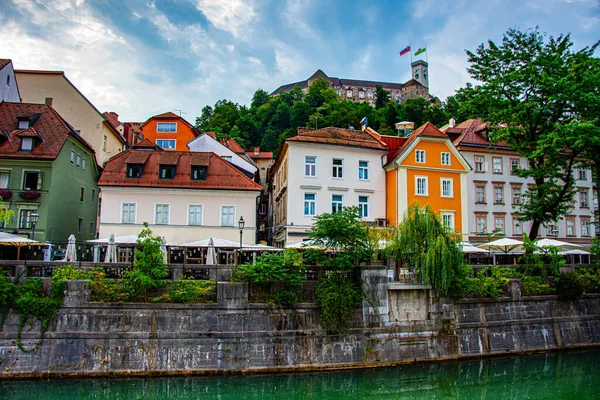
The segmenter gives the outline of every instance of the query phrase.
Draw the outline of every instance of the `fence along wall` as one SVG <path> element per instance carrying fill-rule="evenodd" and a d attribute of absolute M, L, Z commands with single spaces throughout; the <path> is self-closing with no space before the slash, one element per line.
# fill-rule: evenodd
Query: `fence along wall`
<path fill-rule="evenodd" d="M 365 306 L 354 315 L 351 327 L 344 336 L 327 335 L 319 327 L 318 305 L 304 304 L 283 309 L 247 303 L 248 294 L 246 285 L 218 282 L 218 303 L 199 305 L 152 304 L 104 304 L 90 303 L 87 282 L 71 281 L 61 310 L 37 353 L 25 353 L 18 349 L 16 341 L 20 316 L 10 311 L 0 335 L 0 377 L 35 376 L 50 374 L 70 375 L 237 372 L 242 371 L 282 371 L 292 369 L 338 368 L 346 366 L 373 366 L 387 364 L 572 347 L 593 346 L 600 343 L 600 308 L 598 295 L 590 295 L 579 301 L 564 302 L 550 296 L 516 300 L 508 299 L 452 302 L 442 299 L 430 297 L 427 302 L 427 318 L 392 321 L 389 316 L 387 296 L 368 298 L 369 310 Z M 39 339 L 39 326 L 35 324 L 31 330 L 27 325 L 22 335 L 24 348 L 33 348 Z M 377 274 L 372 271 L 365 283 L 376 287 L 371 293 L 383 294 L 386 280 L 376 278 Z"/>

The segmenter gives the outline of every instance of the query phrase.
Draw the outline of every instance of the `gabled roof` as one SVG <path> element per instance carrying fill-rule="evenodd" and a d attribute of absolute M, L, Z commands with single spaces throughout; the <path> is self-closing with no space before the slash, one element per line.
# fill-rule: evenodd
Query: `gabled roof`
<path fill-rule="evenodd" d="M 485 122 L 479 118 L 474 118 L 461 122 L 452 128 L 448 128 L 447 132 L 453 139 L 455 146 L 493 147 L 497 147 L 506 148 L 507 146 L 503 142 L 492 144 L 489 140 L 487 136 L 489 126 L 489 122 Z"/>
<path fill-rule="evenodd" d="M 166 113 L 159 114 L 152 117 L 150 118 L 180 118 L 180 116 L 172 112 L 164 112 Z"/>
<path fill-rule="evenodd" d="M 9 64 L 11 63 L 11 59 L 0 59 L 0 70 L 1 70 Z"/>
<path fill-rule="evenodd" d="M 170 120 L 174 119 L 179 120 L 189 127 L 197 138 L 201 133 L 195 126 L 190 123 L 186 120 L 180 116 L 172 112 L 166 112 L 161 114 L 155 115 L 149 118 L 145 122 L 140 125 L 140 128 L 143 132 L 143 127 L 147 124 L 154 119 L 166 119 Z"/>
<path fill-rule="evenodd" d="M 99 182 L 99 186 L 125 187 L 149 187 L 171 189 L 241 190 L 242 191 L 261 191 L 262 187 L 253 181 L 229 163 L 214 153 L 200 153 L 154 150 L 142 150 L 133 148 L 123 152 L 112 158 L 107 162 Z M 159 171 L 160 165 L 176 165 L 175 177 L 171 180 L 159 179 Z M 127 164 L 144 164 L 141 178 L 126 178 Z M 207 166 L 207 180 L 191 180 L 191 166 Z"/>
<path fill-rule="evenodd" d="M 103 115 L 105 119 L 109 122 L 112 127 L 116 129 L 116 128 L 122 124 L 118 119 L 115 113 L 111 112 L 105 112 L 101 115 Z"/>
<path fill-rule="evenodd" d="M 332 127 L 327 127 L 315 130 L 308 128 L 298 128 L 298 135 L 287 139 L 286 142 L 303 142 L 333 145 L 355 147 L 380 150 L 387 150 L 386 145 L 371 134 L 365 131 Z"/>
<path fill-rule="evenodd" d="M 91 145 L 78 135 L 62 117 L 50 106 L 42 104 L 0 102 L 0 130 L 6 139 L 0 140 L 0 157 L 7 158 L 40 159 L 53 160 L 58 156 L 64 144 L 69 136 L 79 142 L 93 154 L 95 153 Z M 34 137 L 39 140 L 31 152 L 21 152 L 21 137 Z M 17 129 L 19 119 L 36 118 L 34 125 L 26 129 Z"/>
<path fill-rule="evenodd" d="M 227 147 L 234 152 L 238 154 L 245 154 L 245 150 L 239 145 L 235 139 L 231 138 L 232 139 L 227 139 L 224 144 Z"/>
<path fill-rule="evenodd" d="M 133 145 L 132 147 L 138 149 L 146 149 L 157 150 L 161 150 L 161 148 L 147 138 L 144 138 L 143 140 Z"/>

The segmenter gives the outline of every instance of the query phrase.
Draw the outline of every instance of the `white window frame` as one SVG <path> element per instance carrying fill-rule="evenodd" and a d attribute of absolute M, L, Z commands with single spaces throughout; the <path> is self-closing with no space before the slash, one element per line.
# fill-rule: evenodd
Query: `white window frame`
<path fill-rule="evenodd" d="M 157 122 L 156 131 L 162 133 L 176 133 L 177 131 L 177 122 Z M 165 125 L 173 126 L 174 124 L 175 129 L 173 130 L 165 130 L 164 127 Z M 164 128 L 162 130 L 161 127 L 162 125 L 163 127 Z"/>
<path fill-rule="evenodd" d="M 485 172 L 485 156 L 479 155 L 475 155 L 474 158 L 474 172 L 478 173 L 482 173 Z M 481 167 L 481 169 L 478 169 L 478 165 L 482 166 Z M 480 161 L 477 160 L 480 159 Z"/>
<path fill-rule="evenodd" d="M 475 185 L 475 200 L 476 204 L 485 204 L 486 202 L 486 186 L 484 185 Z M 479 189 L 481 189 L 482 198 L 480 201 L 479 196 Z"/>
<path fill-rule="evenodd" d="M 76 159 L 76 167 L 79 168 L 81 163 L 81 155 L 79 154 L 77 154 Z"/>
<path fill-rule="evenodd" d="M 428 188 L 428 177 L 426 176 L 415 176 L 415 196 L 427 196 L 429 195 Z M 425 192 L 423 193 L 419 193 L 419 182 L 420 178 L 424 180 L 424 188 Z"/>
<path fill-rule="evenodd" d="M 358 200 L 359 216 L 362 218 L 369 218 L 370 200 L 370 196 L 358 196 Z M 366 200 L 366 202 L 361 202 L 361 198 L 367 199 Z"/>
<path fill-rule="evenodd" d="M 582 220 L 580 226 L 581 224 L 581 235 L 582 237 L 586 237 L 590 236 L 590 228 L 591 224 L 589 220 Z"/>
<path fill-rule="evenodd" d="M 497 215 L 499 216 L 494 216 L 494 230 L 498 229 L 499 227 L 498 221 L 502 221 L 501 226 L 502 230 L 498 232 L 504 235 L 506 234 L 506 217 L 501 215 Z"/>
<path fill-rule="evenodd" d="M 332 158 L 332 179 L 334 179 L 339 180 L 344 179 L 344 159 L 342 158 Z M 340 160 L 341 164 L 336 166 L 335 162 Z M 337 174 L 339 176 L 336 176 L 336 172 Z"/>
<path fill-rule="evenodd" d="M 87 162 L 85 157 L 82 156 L 81 167 L 82 171 L 85 171 L 86 170 L 86 166 Z"/>
<path fill-rule="evenodd" d="M 515 217 L 513 217 L 513 236 L 521 236 L 523 233 L 523 222 L 517 218 Z M 518 226 L 520 231 L 517 230 L 517 228 Z"/>
<path fill-rule="evenodd" d="M 154 206 L 154 224 L 157 225 L 170 225 L 170 203 L 155 203 Z M 166 206 L 167 212 L 167 221 L 166 223 L 157 221 L 157 215 L 158 207 L 160 206 Z"/>
<path fill-rule="evenodd" d="M 220 226 L 223 227 L 235 227 L 236 225 L 236 215 L 237 211 L 235 205 L 229 205 L 225 204 L 220 206 Z M 231 208 L 233 209 L 233 213 L 232 224 L 230 225 L 224 224 L 223 217 L 224 216 L 223 212 L 225 208 Z"/>
<path fill-rule="evenodd" d="M 448 198 L 453 198 L 453 179 L 451 178 L 440 178 L 440 189 L 441 197 Z M 449 192 L 448 194 L 444 194 L 444 185 L 445 183 L 449 183 Z"/>
<path fill-rule="evenodd" d="M 502 158 L 500 157 L 492 157 L 492 170 L 493 174 L 503 174 L 503 165 Z M 497 172 L 496 167 L 496 161 L 499 161 L 499 169 Z"/>
<path fill-rule="evenodd" d="M 135 224 L 137 220 L 137 202 L 121 202 L 120 214 L 120 223 L 123 224 Z M 123 211 L 124 205 L 132 205 L 134 206 L 133 215 L 134 215 L 133 222 L 129 221 L 125 221 L 123 217 Z M 129 215 L 130 211 L 128 211 Z"/>
<path fill-rule="evenodd" d="M 493 197 L 494 204 L 504 204 L 504 187 L 502 186 L 494 186 L 493 189 L 493 193 L 494 199 Z M 498 201 L 496 194 L 497 189 L 500 189 L 501 197 L 500 201 Z"/>
<path fill-rule="evenodd" d="M 70 163 L 73 164 L 74 164 L 75 158 L 75 150 L 71 150 L 70 155 Z"/>
<path fill-rule="evenodd" d="M 204 210 L 203 204 L 192 203 L 188 203 L 187 208 L 187 222 L 188 226 L 203 226 Z M 200 207 L 200 222 L 199 224 L 195 223 L 191 223 L 191 208 L 194 207 Z"/>
<path fill-rule="evenodd" d="M 336 208 L 335 212 L 337 212 L 342 211 L 342 210 L 344 206 L 344 195 L 342 194 L 332 194 L 331 199 L 331 209 L 333 213 L 334 211 L 334 203 L 336 206 Z M 338 196 L 342 198 L 341 199 L 340 201 L 334 201 L 334 196 Z"/>
<path fill-rule="evenodd" d="M 8 169 L 2 169 L 1 171 L 0 169 L 0 174 L 4 174 L 4 173 L 8 175 L 8 177 L 6 181 L 6 185 L 5 187 L 1 187 L 0 185 L 0 189 L 10 189 L 11 184 L 12 170 Z"/>
<path fill-rule="evenodd" d="M 442 221 L 443 226 L 450 229 L 454 230 L 455 228 L 455 212 L 453 211 L 441 211 L 440 213 L 440 217 Z M 446 225 L 445 218 L 448 218 L 450 223 Z"/>
<path fill-rule="evenodd" d="M 451 159 L 450 152 L 441 152 L 441 164 L 444 165 L 451 165 Z"/>
<path fill-rule="evenodd" d="M 578 180 L 587 180 L 587 169 L 583 167 L 579 167 L 578 170 Z"/>
<path fill-rule="evenodd" d="M 575 236 L 576 234 L 576 228 L 575 219 L 566 219 L 566 236 Z"/>
<path fill-rule="evenodd" d="M 579 204 L 580 208 L 589 208 L 589 194 L 588 190 L 583 190 L 579 192 Z M 584 203 L 584 199 L 585 197 L 585 201 Z"/>
<path fill-rule="evenodd" d="M 476 223 L 476 230 L 477 234 L 485 234 L 487 231 L 487 217 L 481 216 L 477 216 L 475 217 Z M 483 229 L 480 229 L 480 220 L 484 221 L 483 222 Z"/>
<path fill-rule="evenodd" d="M 160 147 L 164 150 L 176 150 L 177 142 L 177 140 L 175 139 L 156 139 L 156 145 Z M 170 147 L 167 148 L 162 146 L 159 142 L 173 142 L 173 146 L 172 148 Z"/>
<path fill-rule="evenodd" d="M 307 178 L 316 178 L 317 176 L 317 156 L 305 156 L 304 171 L 304 176 Z M 309 158 L 314 160 L 314 162 L 310 162 L 309 164 L 308 160 Z M 307 174 L 307 167 L 309 168 L 308 172 L 312 172 L 312 174 Z"/>
<path fill-rule="evenodd" d="M 303 198 L 303 215 L 306 217 L 312 217 L 316 215 L 317 193 L 311 192 L 305 192 Z M 315 199 L 309 200 L 307 200 L 306 196 L 308 195 L 313 195 Z M 313 207 L 312 212 L 311 214 L 310 212 L 310 207 L 311 203 Z M 308 210 L 309 212 L 307 214 L 307 204 L 308 206 Z"/>
<path fill-rule="evenodd" d="M 363 160 L 359 160 L 358 176 L 359 180 L 366 181 L 370 180 L 369 179 L 369 161 Z M 361 166 L 361 163 L 366 163 L 366 166 Z"/>
<path fill-rule="evenodd" d="M 419 149 L 415 150 L 415 162 L 421 164 L 427 163 L 426 162 L 426 155 L 425 150 L 424 150 Z"/>
<path fill-rule="evenodd" d="M 522 203 L 522 197 L 523 195 L 521 186 L 512 186 L 511 189 L 512 204 L 515 205 L 521 205 Z M 518 196 L 515 196 L 515 191 L 518 190 Z"/>
<path fill-rule="evenodd" d="M 32 151 L 34 142 L 33 141 L 33 137 L 22 137 L 21 140 L 21 145 L 20 150 L 25 151 Z"/>

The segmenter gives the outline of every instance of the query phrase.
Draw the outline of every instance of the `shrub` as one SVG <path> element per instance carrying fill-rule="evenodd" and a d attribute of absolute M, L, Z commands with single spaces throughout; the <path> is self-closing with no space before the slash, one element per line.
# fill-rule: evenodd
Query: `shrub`
<path fill-rule="evenodd" d="M 87 271 L 76 269 L 71 265 L 64 265 L 55 269 L 52 275 L 53 282 L 57 281 L 76 280 L 84 280 L 91 281 L 94 276 L 94 271 Z"/>
<path fill-rule="evenodd" d="M 459 271 L 458 277 L 454 280 L 451 292 L 453 298 L 495 298 L 500 297 L 504 294 L 504 290 L 509 281 L 507 278 L 505 278 L 498 267 L 491 267 L 482 269 L 476 272 L 474 277 L 470 277 L 473 273 L 472 268 L 463 266 Z"/>
<path fill-rule="evenodd" d="M 583 280 L 579 274 L 575 272 L 570 272 L 562 275 L 556 279 L 555 287 L 556 293 L 561 299 L 570 300 L 579 299 L 583 296 L 584 292 L 584 284 Z"/>
<path fill-rule="evenodd" d="M 543 277 L 539 276 L 524 276 L 521 280 L 523 292 L 523 295 L 527 295 L 531 296 L 552 294 L 554 290 L 550 285 L 546 283 Z"/>
<path fill-rule="evenodd" d="M 600 268 L 595 268 L 585 268 L 577 269 L 576 272 L 581 277 L 584 288 L 585 293 L 600 293 Z"/>
<path fill-rule="evenodd" d="M 205 281 L 182 278 L 173 282 L 169 288 L 164 300 L 165 302 L 184 303 L 201 303 L 213 301 L 216 291 L 216 281 Z"/>
<path fill-rule="evenodd" d="M 356 306 L 362 300 L 362 291 L 338 273 L 327 276 L 317 285 L 316 292 L 317 301 L 321 306 L 320 320 L 323 327 L 328 333 L 340 334 L 346 331 L 347 326 L 351 319 L 351 316 Z"/>

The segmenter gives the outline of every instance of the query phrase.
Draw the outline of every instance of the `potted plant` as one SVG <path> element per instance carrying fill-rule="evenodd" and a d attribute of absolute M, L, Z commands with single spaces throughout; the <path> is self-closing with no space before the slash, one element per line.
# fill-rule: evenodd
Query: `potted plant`
<path fill-rule="evenodd" d="M 19 194 L 23 199 L 32 200 L 36 199 L 41 196 L 41 193 L 36 190 L 30 190 L 28 191 L 24 191 Z"/>
<path fill-rule="evenodd" d="M 0 189 L 0 198 L 3 200 L 7 200 L 11 198 L 13 194 L 13 192 L 9 189 Z"/>

